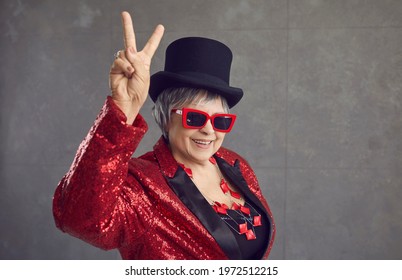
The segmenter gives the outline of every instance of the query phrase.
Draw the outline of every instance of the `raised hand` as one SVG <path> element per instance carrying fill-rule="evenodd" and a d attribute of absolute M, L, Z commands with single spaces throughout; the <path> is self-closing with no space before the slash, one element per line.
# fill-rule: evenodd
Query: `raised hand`
<path fill-rule="evenodd" d="M 157 26 L 144 47 L 141 51 L 137 51 L 135 35 L 131 17 L 128 12 L 123 12 L 121 16 L 123 28 L 125 49 L 118 52 L 118 56 L 114 61 L 111 67 L 109 78 L 109 83 L 113 100 L 126 115 L 128 124 L 132 123 L 147 98 L 150 81 L 150 67 L 152 58 L 162 38 L 164 32 L 164 28 L 161 24 Z"/>

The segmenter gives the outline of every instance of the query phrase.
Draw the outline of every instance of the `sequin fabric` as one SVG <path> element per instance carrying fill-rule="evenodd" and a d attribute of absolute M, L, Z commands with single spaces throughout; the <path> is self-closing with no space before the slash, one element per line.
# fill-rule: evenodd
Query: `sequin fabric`
<path fill-rule="evenodd" d="M 162 138 L 155 144 L 154 150 L 138 158 L 131 158 L 147 130 L 147 124 L 140 114 L 131 126 L 126 124 L 125 116 L 114 103 L 110 97 L 108 97 L 94 124 L 80 146 L 70 169 L 57 186 L 53 200 L 53 210 L 56 226 L 63 231 L 102 249 L 118 249 L 123 259 L 222 259 L 228 258 L 213 238 L 191 211 L 186 208 L 167 183 L 166 178 L 173 177 L 179 165 L 174 159 Z M 231 151 L 221 148 L 217 155 L 232 164 L 236 159 L 240 159 L 242 172 L 251 190 L 268 210 L 272 223 L 272 233 L 264 257 L 268 257 L 274 240 L 275 230 L 271 212 L 261 192 L 253 171 L 245 161 Z"/>

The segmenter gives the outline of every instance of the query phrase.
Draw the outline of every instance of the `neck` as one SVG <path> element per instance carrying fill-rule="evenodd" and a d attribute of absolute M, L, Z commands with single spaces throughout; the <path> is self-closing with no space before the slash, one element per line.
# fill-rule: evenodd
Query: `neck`
<path fill-rule="evenodd" d="M 217 164 L 214 158 L 212 157 L 207 160 L 203 161 L 191 161 L 183 159 L 174 156 L 175 159 L 182 167 L 188 174 L 191 174 L 190 178 L 197 178 L 201 179 L 202 178 L 206 179 L 206 178 L 210 177 L 211 174 L 215 174 L 216 171 L 217 173 Z"/>

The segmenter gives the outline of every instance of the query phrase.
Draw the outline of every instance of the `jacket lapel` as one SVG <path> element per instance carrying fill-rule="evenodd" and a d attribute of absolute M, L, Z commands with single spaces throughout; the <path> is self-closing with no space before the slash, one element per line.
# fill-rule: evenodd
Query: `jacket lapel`
<path fill-rule="evenodd" d="M 199 191 L 193 182 L 181 167 L 180 167 L 171 154 L 169 149 L 163 138 L 161 138 L 154 147 L 155 155 L 159 163 L 161 170 L 165 177 L 169 185 L 178 197 L 189 210 L 193 213 L 212 236 L 229 259 L 242 259 L 241 253 L 236 240 L 231 231 L 215 212 Z"/>
<path fill-rule="evenodd" d="M 215 212 L 199 191 L 193 182 L 180 166 L 173 178 L 166 178 L 168 183 L 179 198 L 186 206 L 200 221 L 203 225 L 214 238 L 229 259 L 241 259 L 241 254 L 236 240 L 228 227 L 224 224 L 219 216 Z"/>

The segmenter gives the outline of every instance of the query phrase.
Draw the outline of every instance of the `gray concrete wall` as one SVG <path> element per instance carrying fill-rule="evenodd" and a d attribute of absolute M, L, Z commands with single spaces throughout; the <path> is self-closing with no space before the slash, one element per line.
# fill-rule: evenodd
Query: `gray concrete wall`
<path fill-rule="evenodd" d="M 245 98 L 233 111 L 239 118 L 234 130 L 224 143 L 246 157 L 255 169 L 276 218 L 277 238 L 271 255 L 271 259 L 402 259 L 402 1 L 398 0 L 191 0 L 138 0 L 110 1 L 88 0 L 51 1 L 3 0 L 0 4 L 0 117 L 0 259 L 119 259 L 117 251 L 105 252 L 56 230 L 50 207 L 56 184 L 68 169 L 79 144 L 92 124 L 108 93 L 108 71 L 115 51 L 123 47 L 119 13 L 126 9 L 133 14 L 138 43 L 141 47 L 157 23 L 164 23 L 166 34 L 154 60 L 152 73 L 163 68 L 165 47 L 174 39 L 185 36 L 205 36 L 215 38 L 228 44 L 234 52 L 231 85 L 244 88 Z M 152 119 L 150 111 L 152 104 L 148 100 L 142 112 L 150 125 L 150 130 L 136 156 L 149 150 L 160 134 Z"/>

